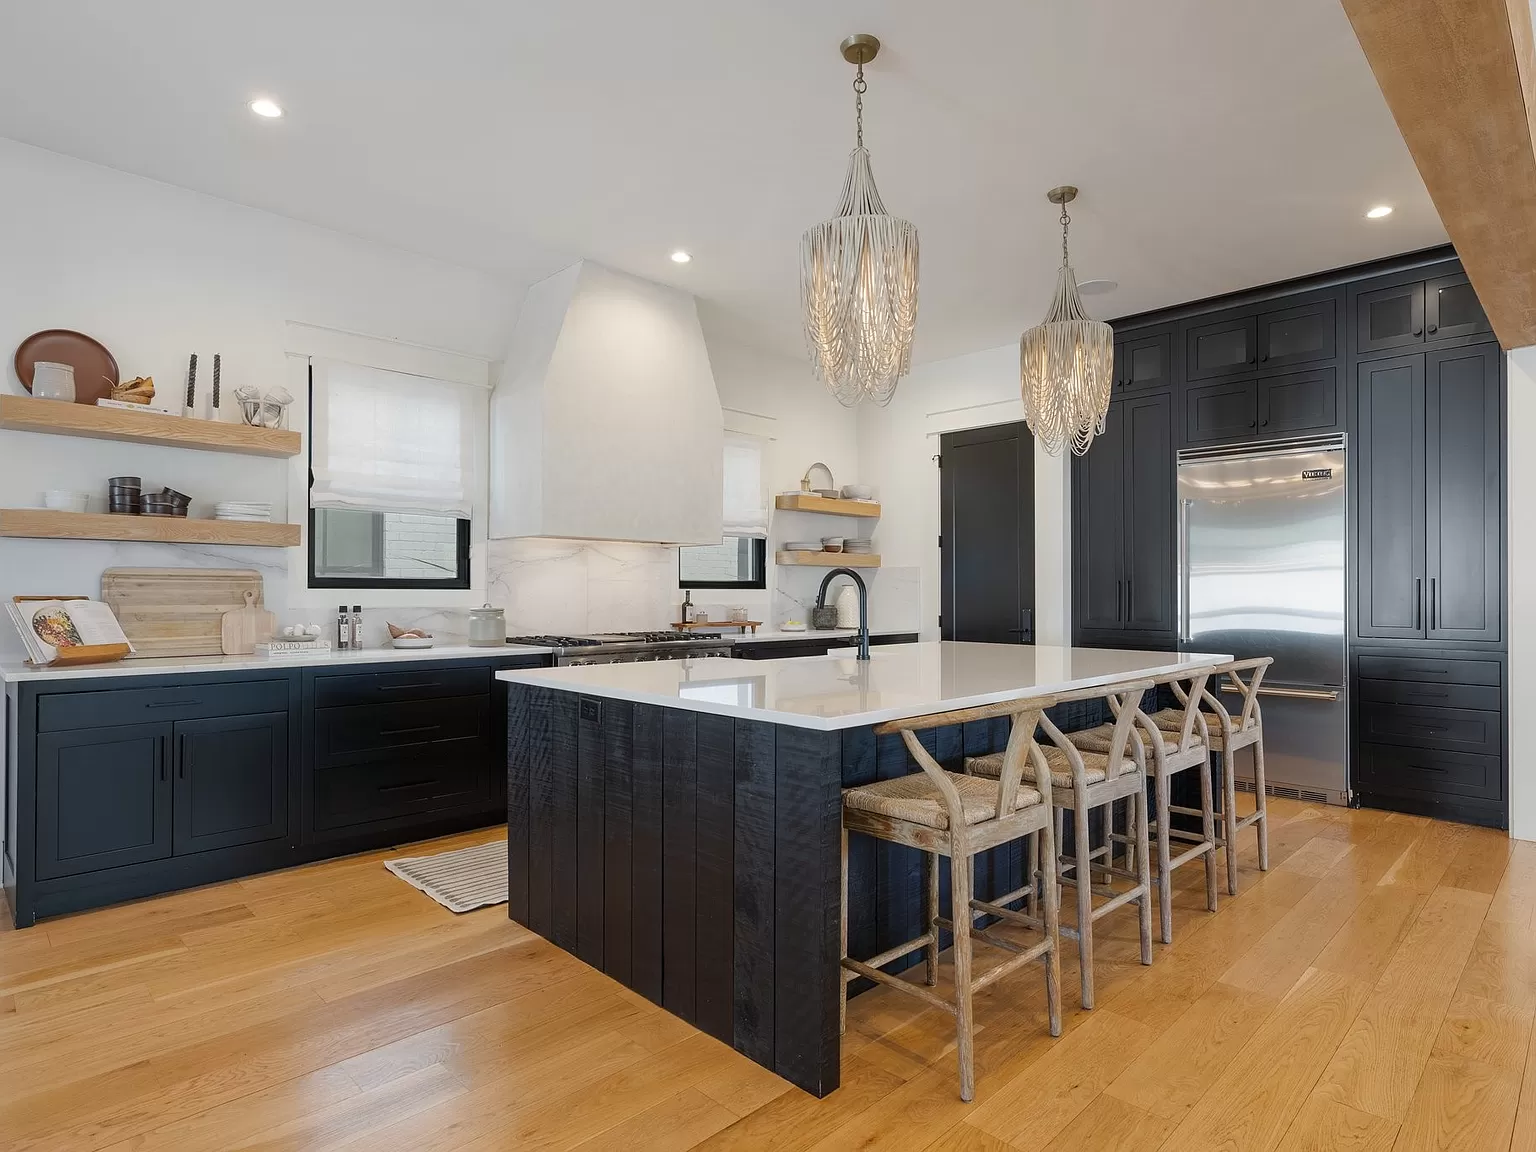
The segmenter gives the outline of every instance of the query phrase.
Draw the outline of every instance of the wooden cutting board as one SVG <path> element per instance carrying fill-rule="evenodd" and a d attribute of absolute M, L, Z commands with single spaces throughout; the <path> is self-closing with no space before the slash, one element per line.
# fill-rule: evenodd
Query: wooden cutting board
<path fill-rule="evenodd" d="M 275 618 L 274 613 L 255 607 L 255 592 L 248 590 L 243 594 L 245 604 L 242 609 L 225 613 L 222 618 L 222 652 L 227 655 L 248 655 L 254 653 L 256 644 L 270 640 L 275 630 Z"/>
<path fill-rule="evenodd" d="M 223 614 L 245 609 L 245 592 L 253 592 L 253 606 L 263 605 L 263 578 L 259 571 L 244 569 L 160 568 L 108 568 L 102 575 L 102 599 L 112 608 L 135 651 L 134 658 L 223 654 Z"/>

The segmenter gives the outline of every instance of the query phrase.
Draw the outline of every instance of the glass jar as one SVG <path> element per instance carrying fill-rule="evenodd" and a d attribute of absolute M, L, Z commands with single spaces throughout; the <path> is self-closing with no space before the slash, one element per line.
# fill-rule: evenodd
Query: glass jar
<path fill-rule="evenodd" d="M 503 609 L 486 604 L 481 607 L 469 611 L 468 645 L 473 646 L 498 647 L 505 646 L 507 635 Z"/>

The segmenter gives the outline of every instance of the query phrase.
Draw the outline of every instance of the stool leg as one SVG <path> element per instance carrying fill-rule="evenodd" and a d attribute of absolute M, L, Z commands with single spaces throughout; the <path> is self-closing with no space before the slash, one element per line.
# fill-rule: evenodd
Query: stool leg
<path fill-rule="evenodd" d="M 1049 1031 L 1051 1036 L 1059 1037 L 1062 1030 L 1060 982 L 1060 946 L 1059 923 L 1060 892 L 1055 868 L 1047 868 L 1037 874 L 1043 918 L 1044 933 L 1051 946 L 1044 956 L 1046 991 Z M 1037 835 L 1043 842 L 1040 849 L 1046 860 L 1054 860 L 1058 850 L 1051 821 Z"/>
<path fill-rule="evenodd" d="M 1030 916 L 1039 918 L 1040 914 L 1040 896 L 1042 880 L 1041 865 L 1041 833 L 1032 833 L 1027 839 L 1027 867 L 1029 875 L 1030 892 L 1027 898 L 1026 908 Z"/>
<path fill-rule="evenodd" d="M 956 1010 L 957 1046 L 960 1080 L 960 1094 L 963 1101 L 970 1101 L 974 1094 L 973 1007 L 972 1002 L 971 942 L 972 856 L 958 844 L 952 844 L 951 875 L 954 988 Z"/>
<path fill-rule="evenodd" d="M 1163 944 L 1172 944 L 1171 877 L 1171 858 L 1169 828 L 1170 824 L 1170 781 L 1168 773 L 1160 766 L 1155 775 L 1155 784 L 1157 815 L 1158 889 L 1161 935 Z"/>
<path fill-rule="evenodd" d="M 841 916 L 840 937 L 841 958 L 846 960 L 848 956 L 849 844 L 849 834 L 845 826 L 841 830 L 840 855 L 841 869 L 842 912 Z M 846 1033 L 846 1021 L 849 975 L 849 971 L 839 965 L 839 1035 Z"/>
<path fill-rule="evenodd" d="M 1141 894 L 1138 904 L 1138 913 L 1142 964 L 1152 964 L 1151 889 L 1149 846 L 1147 827 L 1147 799 L 1144 785 L 1133 798 L 1132 817 L 1135 824 L 1135 842 L 1136 868 Z"/>
<path fill-rule="evenodd" d="M 1217 873 L 1215 821 L 1211 765 L 1208 758 L 1197 770 L 1200 778 L 1202 809 L 1202 832 L 1209 849 L 1204 855 L 1208 911 L 1217 911 Z"/>
<path fill-rule="evenodd" d="M 1225 857 L 1227 876 L 1228 894 L 1234 896 L 1238 894 L 1238 859 L 1237 855 L 1238 817 L 1236 798 L 1235 753 L 1225 750 L 1222 754 L 1223 808 L 1225 831 Z"/>
<path fill-rule="evenodd" d="M 1258 842 L 1258 860 L 1260 871 L 1269 870 L 1269 844 L 1267 814 L 1267 799 L 1262 731 L 1252 746 L 1254 761 L 1254 774 L 1256 805 L 1259 816 L 1255 823 Z"/>
<path fill-rule="evenodd" d="M 1081 802 L 1073 811 L 1076 865 L 1074 874 L 1077 903 L 1077 924 L 1080 967 L 1081 1003 L 1086 1010 L 1094 1007 L 1092 887 L 1093 878 L 1089 829 L 1089 811 Z"/>
<path fill-rule="evenodd" d="M 924 888 L 924 931 L 933 934 L 933 940 L 925 947 L 925 984 L 930 987 L 936 986 L 938 981 L 939 951 L 937 920 L 939 916 L 940 903 L 939 898 L 939 859 L 937 853 L 925 852 L 923 858 Z M 958 909 L 954 913 L 960 915 Z"/>

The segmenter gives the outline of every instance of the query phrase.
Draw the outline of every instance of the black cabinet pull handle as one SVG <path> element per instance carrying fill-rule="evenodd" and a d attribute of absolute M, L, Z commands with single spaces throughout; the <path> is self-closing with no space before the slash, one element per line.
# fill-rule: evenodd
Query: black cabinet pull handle
<path fill-rule="evenodd" d="M 1125 617 L 1127 622 L 1131 621 L 1133 609 L 1133 580 L 1127 577 L 1126 584 L 1126 613 Z"/>
<path fill-rule="evenodd" d="M 176 758 L 178 779 L 186 779 L 186 757 L 185 753 L 186 737 L 185 733 L 178 733 L 177 739 Z"/>
<path fill-rule="evenodd" d="M 441 728 L 442 724 L 432 724 L 434 725 L 387 730 L 381 730 L 380 736 L 398 736 L 437 731 Z"/>
<path fill-rule="evenodd" d="M 418 781 L 394 785 L 382 786 L 377 790 L 381 793 L 395 792 L 419 788 L 432 785 L 437 782 L 431 779 Z"/>
<path fill-rule="evenodd" d="M 190 707 L 199 705 L 202 701 L 195 699 L 184 699 L 180 700 L 148 702 L 143 706 L 148 709 L 179 707 Z"/>
<path fill-rule="evenodd" d="M 1424 690 L 1414 690 L 1413 694 L 1418 697 L 1424 699 L 1448 699 L 1450 693 L 1446 692 L 1432 692 Z"/>
<path fill-rule="evenodd" d="M 1251 429 L 1257 427 L 1257 420 L 1250 420 L 1248 427 Z"/>
<path fill-rule="evenodd" d="M 1117 623 L 1123 619 L 1123 600 L 1124 582 L 1121 580 L 1117 580 L 1117 594 L 1116 617 Z"/>
<path fill-rule="evenodd" d="M 1413 627 L 1416 631 L 1422 627 L 1423 591 L 1422 586 L 1423 582 L 1421 577 L 1415 577 L 1415 618 Z"/>
<path fill-rule="evenodd" d="M 396 691 L 431 688 L 439 687 L 440 681 L 430 681 L 391 685 L 381 684 L 376 687 L 381 691 Z"/>
<path fill-rule="evenodd" d="M 1437 578 L 1430 577 L 1429 626 L 1430 630 L 1436 630 L 1438 623 L 1437 582 Z"/>
<path fill-rule="evenodd" d="M 157 739 L 157 747 L 159 763 L 159 777 L 162 783 L 168 780 L 168 768 L 166 750 L 166 737 L 160 735 Z"/>

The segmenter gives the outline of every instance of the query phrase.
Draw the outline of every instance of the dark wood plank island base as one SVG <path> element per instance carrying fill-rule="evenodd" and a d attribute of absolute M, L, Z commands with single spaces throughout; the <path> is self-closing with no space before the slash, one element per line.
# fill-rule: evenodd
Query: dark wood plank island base
<path fill-rule="evenodd" d="M 841 788 L 916 770 L 898 736 L 876 738 L 870 726 L 824 731 L 510 683 L 508 717 L 509 916 L 514 920 L 805 1090 L 823 1097 L 839 1084 L 838 1012 Z M 921 853 L 855 836 L 850 845 L 849 939 L 852 954 L 868 956 L 919 933 Z M 949 768 L 966 756 L 998 751 L 1006 744 L 1007 720 L 985 721 L 922 733 L 924 744 Z M 1023 853 L 1013 844 L 995 850 L 977 866 L 977 895 L 987 899 L 1022 885 Z"/>

